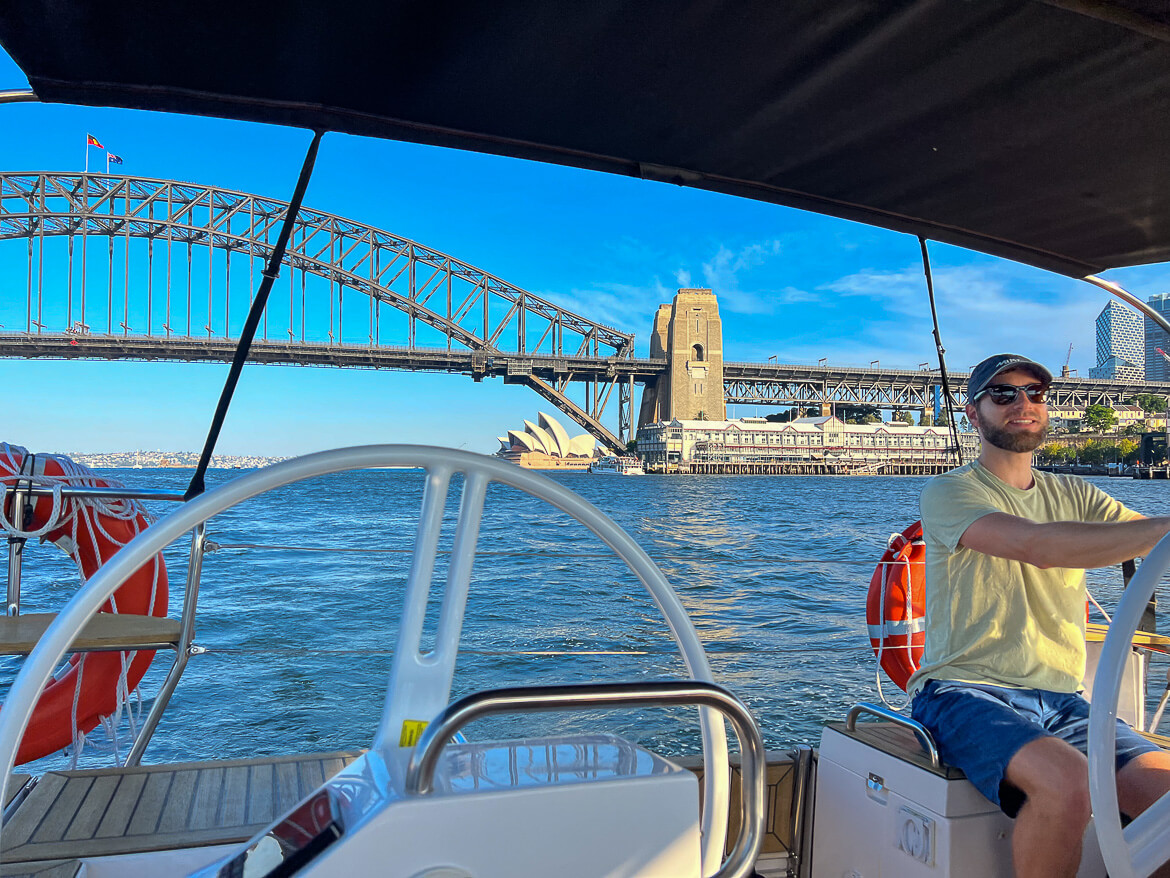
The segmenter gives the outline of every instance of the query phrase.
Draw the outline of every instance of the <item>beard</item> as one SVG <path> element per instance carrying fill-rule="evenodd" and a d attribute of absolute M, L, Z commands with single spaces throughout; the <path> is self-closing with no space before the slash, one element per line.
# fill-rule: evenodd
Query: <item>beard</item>
<path fill-rule="evenodd" d="M 1044 443 L 1048 433 L 1048 425 L 1046 424 L 1033 431 L 1021 431 L 1009 432 L 1004 429 L 1000 429 L 987 424 L 982 424 L 982 439 L 1003 450 L 1016 453 L 1030 453 Z"/>

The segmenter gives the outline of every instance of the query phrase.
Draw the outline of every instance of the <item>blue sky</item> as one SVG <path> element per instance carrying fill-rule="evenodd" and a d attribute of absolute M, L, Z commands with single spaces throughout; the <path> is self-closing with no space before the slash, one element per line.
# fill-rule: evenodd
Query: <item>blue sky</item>
<path fill-rule="evenodd" d="M 726 360 L 807 362 L 914 367 L 936 360 L 917 242 L 913 237 L 774 206 L 650 182 L 481 155 L 327 134 L 305 204 L 395 233 L 440 250 L 558 303 L 635 334 L 644 356 L 653 313 L 681 286 L 709 286 L 719 295 Z M 249 365 L 217 448 L 220 453 L 290 455 L 342 445 L 378 442 L 420 442 L 492 452 L 495 437 L 552 407 L 532 391 L 493 379 L 476 385 L 466 376 Z M 5 440 L 40 451 L 193 450 L 200 448 L 228 367 L 223 364 L 0 360 L 0 379 L 6 388 Z M 126 174 L 210 184 L 288 200 L 311 135 L 303 131 L 139 112 L 19 104 L 0 106 L 0 171 L 81 171 L 87 131 L 123 157 Z M 932 243 L 931 254 L 949 368 L 963 372 L 989 352 L 1014 349 L 1059 368 L 1073 344 L 1071 365 L 1084 375 L 1095 360 L 1093 321 L 1108 297 L 1088 284 L 957 248 Z M 1164 264 L 1107 273 L 1141 298 L 1170 289 L 1170 269 Z M 24 87 L 27 81 L 7 56 L 0 52 L 0 87 Z M 23 279 L 0 279 L 0 300 L 24 302 Z M 22 257 L 24 243 L 0 241 L 0 256 Z M 735 407 L 732 415 L 754 414 L 752 407 Z"/>

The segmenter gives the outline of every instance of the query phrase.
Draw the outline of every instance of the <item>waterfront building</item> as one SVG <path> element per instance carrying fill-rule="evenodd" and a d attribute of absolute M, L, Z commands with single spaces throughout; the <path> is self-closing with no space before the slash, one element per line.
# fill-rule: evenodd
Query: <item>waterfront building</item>
<path fill-rule="evenodd" d="M 1158 353 L 1158 348 L 1170 354 L 1170 335 L 1147 316 L 1144 320 L 1145 344 L 1145 380 L 1150 381 L 1170 381 L 1170 366 L 1165 357 Z M 1170 294 L 1156 294 L 1147 300 L 1149 305 L 1164 317 L 1170 319 Z"/>
<path fill-rule="evenodd" d="M 1116 405 L 1112 407 L 1116 415 L 1116 422 L 1112 431 L 1114 432 L 1122 430 L 1132 425 L 1144 423 L 1147 419 L 1145 411 L 1140 406 L 1124 404 L 1126 405 Z"/>
<path fill-rule="evenodd" d="M 718 421 L 672 420 L 645 426 L 639 431 L 637 449 L 646 466 L 655 471 L 762 473 L 902 473 L 925 474 L 944 471 L 955 465 L 951 434 L 945 426 L 914 426 L 895 421 L 863 425 L 847 424 L 833 415 L 774 423 L 757 417 Z M 959 433 L 965 461 L 978 455 L 978 436 L 974 433 Z"/>
<path fill-rule="evenodd" d="M 501 446 L 495 455 L 525 468 L 545 470 L 586 470 L 594 456 L 596 440 L 587 433 L 571 438 L 559 422 L 546 413 L 538 413 L 539 424 L 524 420 L 524 430 L 509 430 L 506 437 L 496 437 Z"/>
<path fill-rule="evenodd" d="M 1079 429 L 1080 422 L 1084 415 L 1084 409 L 1078 406 L 1060 405 L 1049 401 L 1048 409 L 1050 425 L 1050 429 L 1057 432 L 1075 429 Z"/>
<path fill-rule="evenodd" d="M 1146 373 L 1145 328 L 1143 316 L 1112 298 L 1096 318 L 1096 365 L 1089 370 L 1089 378 L 1101 380 L 1119 380 L 1144 379 Z"/>

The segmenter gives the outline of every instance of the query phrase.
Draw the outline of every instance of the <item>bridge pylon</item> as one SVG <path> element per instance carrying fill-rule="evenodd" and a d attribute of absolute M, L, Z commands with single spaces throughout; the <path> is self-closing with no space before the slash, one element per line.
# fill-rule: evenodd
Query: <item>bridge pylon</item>
<path fill-rule="evenodd" d="M 724 420 L 726 415 L 724 382 L 722 325 L 716 296 L 710 288 L 685 288 L 678 291 L 671 304 L 659 305 L 650 339 L 650 359 L 666 358 L 667 370 L 644 389 L 638 426 L 675 419 L 688 420 Z"/>

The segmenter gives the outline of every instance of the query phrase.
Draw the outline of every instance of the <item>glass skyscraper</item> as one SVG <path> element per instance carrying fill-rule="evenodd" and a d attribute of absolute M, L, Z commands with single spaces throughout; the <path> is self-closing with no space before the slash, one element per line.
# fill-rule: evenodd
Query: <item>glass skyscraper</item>
<path fill-rule="evenodd" d="M 1143 326 L 1143 316 L 1112 298 L 1096 318 L 1096 366 L 1089 369 L 1089 378 L 1113 380 L 1142 379 L 1149 371 L 1149 362 L 1145 342 L 1149 328 Z"/>
<path fill-rule="evenodd" d="M 1170 336 L 1149 318 L 1144 318 L 1145 340 L 1145 376 L 1148 381 L 1170 381 L 1170 365 L 1163 356 L 1156 351 L 1160 348 L 1170 354 Z M 1147 301 L 1150 306 L 1165 317 L 1170 318 L 1170 294 L 1159 294 L 1150 297 Z"/>

